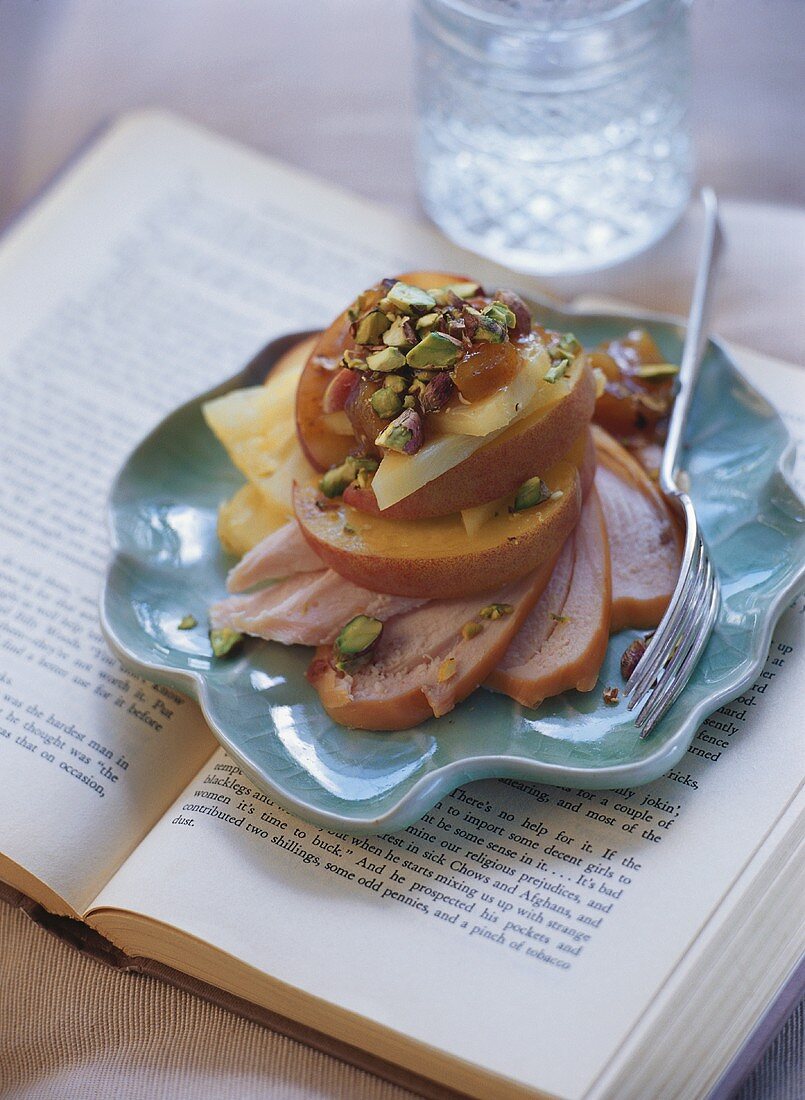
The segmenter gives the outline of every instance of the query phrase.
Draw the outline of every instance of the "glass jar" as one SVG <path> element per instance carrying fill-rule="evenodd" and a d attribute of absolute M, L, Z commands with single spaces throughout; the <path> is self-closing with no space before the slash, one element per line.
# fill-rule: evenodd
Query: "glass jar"
<path fill-rule="evenodd" d="M 547 275 L 581 273 L 614 264 L 650 246 L 675 223 L 689 200 L 693 170 L 693 151 L 689 127 L 690 71 L 689 0 L 417 0 L 414 11 L 418 106 L 418 171 L 422 201 L 431 219 L 459 244 L 521 271 Z"/>

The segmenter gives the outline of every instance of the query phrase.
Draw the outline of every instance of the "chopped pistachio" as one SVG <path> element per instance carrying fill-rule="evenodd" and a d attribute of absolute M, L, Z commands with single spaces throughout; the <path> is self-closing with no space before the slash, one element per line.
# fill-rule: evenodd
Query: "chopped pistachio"
<path fill-rule="evenodd" d="M 407 379 L 403 375 L 390 374 L 385 377 L 383 383 L 385 387 L 400 395 L 406 392 L 409 384 Z"/>
<path fill-rule="evenodd" d="M 358 344 L 377 344 L 382 336 L 391 325 L 390 319 L 379 309 L 374 309 L 365 315 L 356 323 L 354 333 L 355 339 Z"/>
<path fill-rule="evenodd" d="M 512 329 L 516 327 L 517 319 L 514 313 L 505 303 L 498 301 L 494 301 L 482 311 L 484 315 L 502 324 L 508 329 Z"/>
<path fill-rule="evenodd" d="M 491 316 L 484 313 L 477 316 L 475 329 L 472 338 L 475 342 L 503 343 L 507 337 L 507 326 Z"/>
<path fill-rule="evenodd" d="M 389 420 L 397 416 L 402 410 L 403 406 L 403 402 L 399 394 L 389 388 L 381 387 L 372 394 L 370 401 L 372 407 L 374 411 L 379 417 Z"/>
<path fill-rule="evenodd" d="M 638 377 L 649 380 L 670 378 L 678 374 L 680 368 L 675 365 L 667 363 L 659 364 L 646 364 L 639 367 L 635 372 Z"/>
<path fill-rule="evenodd" d="M 553 384 L 565 375 L 568 369 L 571 365 L 571 360 L 565 358 L 554 360 L 551 367 L 547 370 L 544 376 L 544 380 L 549 383 Z"/>
<path fill-rule="evenodd" d="M 559 614 L 550 612 L 550 618 L 557 623 L 566 623 L 571 621 L 571 617 L 569 616 Z"/>
<path fill-rule="evenodd" d="M 415 344 L 417 339 L 416 331 L 409 317 L 398 317 L 383 334 L 382 341 L 385 345 L 400 348 L 409 348 Z"/>
<path fill-rule="evenodd" d="M 377 291 L 372 288 L 361 293 L 348 308 L 347 313 L 350 321 L 354 323 L 369 307 L 373 302 L 377 300 Z"/>
<path fill-rule="evenodd" d="M 572 358 L 580 354 L 583 349 L 580 342 L 573 333 L 567 332 L 560 337 L 558 344 L 560 351 L 565 355 Z"/>
<path fill-rule="evenodd" d="M 403 400 L 403 409 L 414 409 L 416 405 L 416 401 L 415 397 L 411 394 L 406 394 Z"/>
<path fill-rule="evenodd" d="M 217 658 L 222 658 L 226 656 L 242 642 L 243 638 L 242 634 L 230 628 L 211 629 L 209 633 L 209 638 L 213 654 Z"/>
<path fill-rule="evenodd" d="M 406 355 L 406 362 L 414 369 L 451 366 L 456 363 L 462 351 L 462 345 L 460 341 L 443 333 L 437 332 L 431 332 Z"/>
<path fill-rule="evenodd" d="M 621 674 L 627 682 L 634 672 L 645 653 L 648 641 L 652 635 L 647 636 L 633 640 L 626 649 L 622 655 L 620 663 Z"/>
<path fill-rule="evenodd" d="M 466 640 L 470 640 L 480 634 L 483 630 L 482 624 L 470 620 L 461 627 L 461 637 Z"/>
<path fill-rule="evenodd" d="M 516 320 L 513 336 L 517 338 L 530 334 L 532 328 L 532 319 L 528 308 L 522 298 L 514 292 L 505 290 L 497 290 L 494 294 L 494 301 L 501 302 L 511 310 L 515 316 Z"/>
<path fill-rule="evenodd" d="M 405 366 L 405 358 L 401 352 L 396 348 L 392 347 L 387 347 L 366 357 L 366 369 L 372 371 L 396 373 Z"/>
<path fill-rule="evenodd" d="M 464 300 L 474 297 L 480 292 L 480 285 L 473 282 L 459 282 L 435 289 L 431 292 L 437 304 L 444 305 L 449 304 L 450 295 L 453 295 Z"/>
<path fill-rule="evenodd" d="M 493 603 L 482 608 L 479 613 L 481 618 L 494 621 L 512 613 L 514 609 L 513 605 L 509 604 Z"/>
<path fill-rule="evenodd" d="M 421 405 L 424 413 L 430 413 L 438 411 L 447 403 L 454 389 L 454 383 L 449 373 L 445 371 L 440 371 L 428 382 L 420 396 Z"/>
<path fill-rule="evenodd" d="M 349 667 L 359 658 L 368 654 L 375 644 L 382 633 L 383 625 L 381 621 L 375 618 L 363 615 L 358 615 L 349 620 L 341 630 L 335 640 L 334 645 L 334 651 L 336 658 L 336 668 L 343 670 Z"/>
<path fill-rule="evenodd" d="M 438 324 L 442 315 L 438 312 L 429 312 L 416 320 L 416 328 L 417 332 L 422 332 L 427 333 L 433 330 Z"/>
<path fill-rule="evenodd" d="M 540 504 L 549 499 L 551 493 L 543 480 L 536 475 L 523 483 L 517 491 L 512 509 L 513 512 L 519 512 Z"/>
<path fill-rule="evenodd" d="M 177 629 L 184 631 L 194 629 L 198 624 L 197 619 L 191 614 L 187 614 L 182 617 L 177 626 Z"/>
<path fill-rule="evenodd" d="M 402 413 L 394 420 L 376 437 L 375 444 L 380 447 L 406 454 L 416 453 L 421 447 L 423 440 L 422 422 L 418 413 L 413 409 L 404 409 Z"/>
<path fill-rule="evenodd" d="M 344 534 L 351 535 L 356 533 L 356 529 L 349 524 L 345 523 L 342 528 L 342 531 Z"/>
<path fill-rule="evenodd" d="M 378 469 L 379 461 L 375 458 L 367 456 L 349 456 L 347 461 L 353 463 L 358 472 L 364 472 L 373 473 Z"/>
<path fill-rule="evenodd" d="M 331 499 L 342 495 L 344 491 L 355 478 L 356 474 L 355 467 L 346 460 L 342 465 L 331 468 L 320 478 L 319 489 L 323 495 Z"/>
<path fill-rule="evenodd" d="M 619 688 L 616 686 L 609 686 L 602 693 L 602 697 L 605 704 L 609 706 L 614 706 L 618 704 L 619 698 Z"/>
<path fill-rule="evenodd" d="M 371 473 L 377 469 L 378 463 L 376 459 L 365 457 L 348 456 L 341 465 L 333 467 L 324 474 L 319 483 L 319 488 L 322 494 L 330 499 L 340 496 L 349 485 L 362 473 Z"/>
<path fill-rule="evenodd" d="M 453 677 L 456 673 L 456 658 L 451 656 L 443 660 L 440 665 L 437 674 L 437 683 L 444 683 Z"/>
<path fill-rule="evenodd" d="M 350 350 L 346 350 L 343 354 L 341 361 L 344 367 L 353 370 L 363 371 L 367 369 L 366 360 L 361 356 Z"/>
<path fill-rule="evenodd" d="M 436 303 L 434 297 L 429 293 L 417 287 L 407 284 L 398 281 L 389 289 L 383 302 L 390 305 L 400 312 L 408 314 L 415 313 L 425 313 L 432 309 Z"/>

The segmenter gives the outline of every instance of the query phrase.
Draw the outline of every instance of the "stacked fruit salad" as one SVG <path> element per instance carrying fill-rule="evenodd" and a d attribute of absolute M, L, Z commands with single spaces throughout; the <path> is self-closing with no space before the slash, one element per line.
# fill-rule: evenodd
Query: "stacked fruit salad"
<path fill-rule="evenodd" d="M 401 730 L 443 715 L 479 687 L 507 694 L 528 708 L 568 690 L 594 691 L 612 631 L 656 626 L 668 603 L 679 571 L 681 540 L 677 524 L 652 475 L 670 407 L 675 366 L 666 363 L 648 333 L 638 331 L 586 353 L 573 334 L 553 332 L 534 322 L 525 302 L 511 290 L 488 291 L 470 278 L 416 271 L 367 288 L 321 335 L 299 343 L 278 362 L 263 386 L 235 390 L 206 404 L 204 416 L 247 482 L 219 511 L 219 534 L 225 551 L 240 559 L 227 576 L 228 595 L 210 608 L 212 651 L 221 656 L 234 650 L 246 635 L 284 644 L 316 647 L 307 674 L 328 714 L 340 724 L 374 730 Z M 605 702 L 618 702 L 617 686 L 602 685 Z M 630 665 L 641 656 L 639 640 L 624 658 Z"/>

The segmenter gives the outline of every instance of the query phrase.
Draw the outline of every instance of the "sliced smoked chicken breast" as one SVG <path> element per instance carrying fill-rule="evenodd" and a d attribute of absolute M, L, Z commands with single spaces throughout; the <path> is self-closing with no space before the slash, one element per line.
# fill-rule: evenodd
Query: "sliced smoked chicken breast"
<path fill-rule="evenodd" d="M 537 605 L 525 625 L 523 638 L 518 641 L 511 661 L 508 652 L 486 680 L 486 686 L 509 695 L 525 706 L 536 706 L 545 699 L 571 689 L 589 691 L 595 687 L 608 644 L 611 592 L 611 577 L 606 529 L 597 491 L 593 489 L 587 497 L 572 541 L 573 551 L 572 573 L 567 593 L 561 608 L 550 607 L 547 600 Z"/>

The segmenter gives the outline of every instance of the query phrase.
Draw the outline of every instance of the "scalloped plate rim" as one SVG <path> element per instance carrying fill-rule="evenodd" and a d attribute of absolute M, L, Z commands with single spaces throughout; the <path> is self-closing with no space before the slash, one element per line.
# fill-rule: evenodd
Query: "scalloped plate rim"
<path fill-rule="evenodd" d="M 113 567 L 120 555 L 113 509 L 117 488 L 133 455 L 161 431 L 166 419 L 193 405 L 243 384 L 251 372 L 248 364 L 230 378 L 197 395 L 170 412 L 128 453 L 110 487 L 106 514 L 112 552 L 100 594 L 100 625 L 108 644 L 122 664 L 150 678 L 182 688 L 196 700 L 213 735 L 254 783 L 288 810 L 326 830 L 351 832 L 357 835 L 403 829 L 421 818 L 441 796 L 448 794 L 460 783 L 495 778 L 515 778 L 583 789 L 601 789 L 652 782 L 676 764 L 688 749 L 698 723 L 752 683 L 764 664 L 774 630 L 783 611 L 805 580 L 805 564 L 792 575 L 789 583 L 770 604 L 752 635 L 752 657 L 746 674 L 729 679 L 718 691 L 700 701 L 685 717 L 673 735 L 650 756 L 637 762 L 593 767 L 559 765 L 512 755 L 474 755 L 450 762 L 424 774 L 402 792 L 396 802 L 382 813 L 358 818 L 322 809 L 286 791 L 267 774 L 256 769 L 212 715 L 203 673 L 142 660 L 118 638 L 106 614 L 107 594 Z M 533 294 L 527 300 L 553 312 L 572 317 L 644 321 L 684 327 L 684 320 L 672 315 L 640 310 L 578 310 Z M 787 484 L 797 445 L 783 424 L 789 438 L 775 465 Z M 715 336 L 707 342 L 718 350 L 751 392 L 759 393 L 744 377 L 726 344 Z M 282 340 L 289 340 L 289 347 L 318 330 L 284 333 L 268 342 L 256 355 Z"/>

